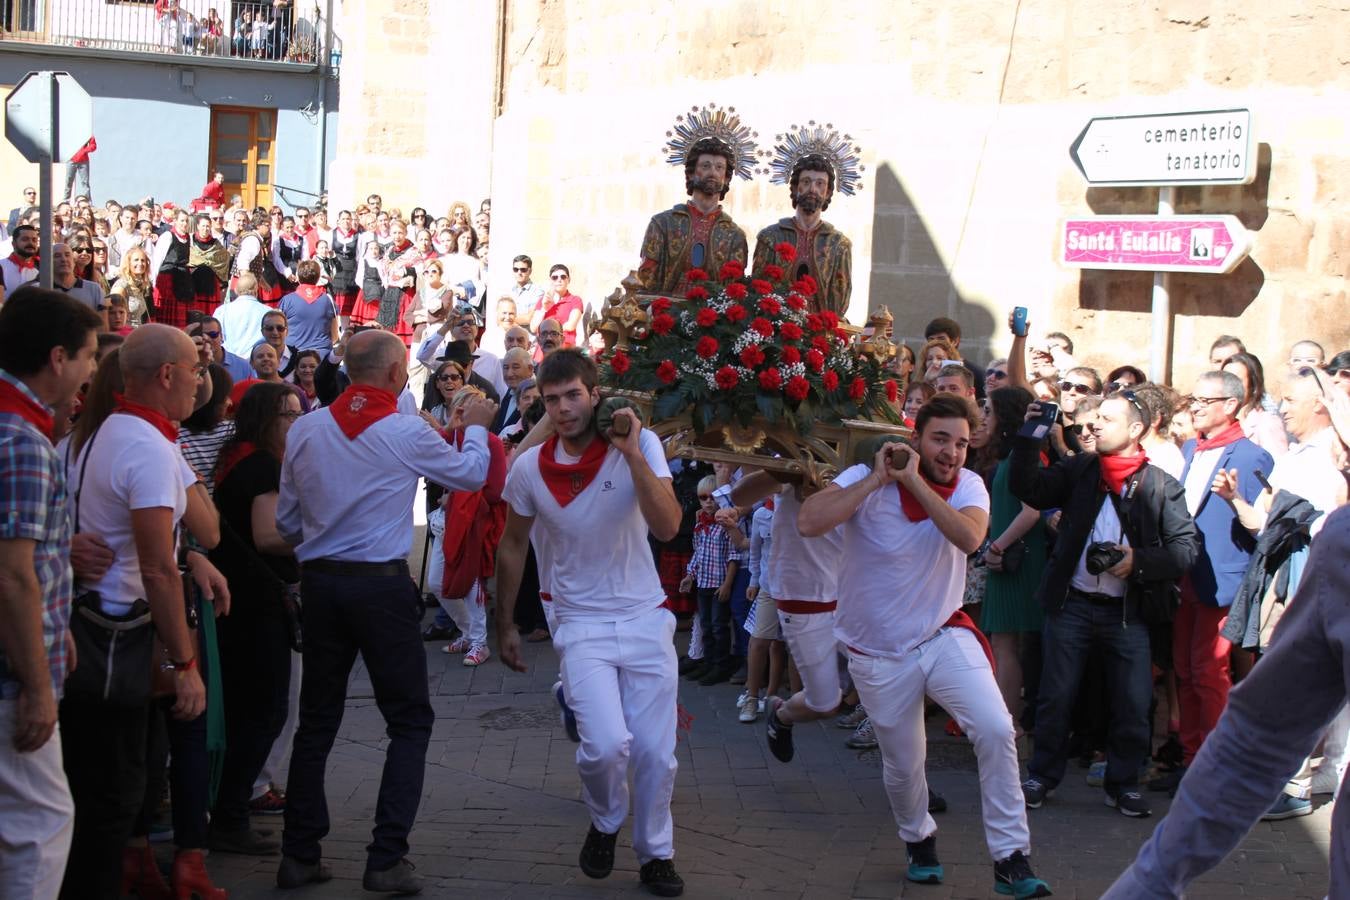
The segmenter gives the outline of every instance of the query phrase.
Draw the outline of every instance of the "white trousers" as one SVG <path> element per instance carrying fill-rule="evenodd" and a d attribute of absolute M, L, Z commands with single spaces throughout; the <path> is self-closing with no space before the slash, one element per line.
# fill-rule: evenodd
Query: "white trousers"
<path fill-rule="evenodd" d="M 471 647 L 484 646 L 487 642 L 487 612 L 485 603 L 481 602 L 481 583 L 476 583 L 466 598 L 445 598 L 441 591 L 444 575 L 444 542 L 445 518 L 444 509 L 437 508 L 428 515 L 428 525 L 432 530 L 434 537 L 428 551 L 426 584 L 446 612 L 469 640 Z"/>
<path fill-rule="evenodd" d="M 275 740 L 268 757 L 259 773 L 253 789 L 253 799 L 257 799 L 267 792 L 272 784 L 285 784 L 281 773 L 287 762 L 298 723 L 299 695 L 302 676 L 302 654 L 292 650 L 290 680 L 288 700 L 288 713 L 282 730 Z"/>
<path fill-rule="evenodd" d="M 779 611 L 778 617 L 782 632 L 802 682 L 805 705 L 814 712 L 827 713 L 836 709 L 843 697 L 838 663 L 838 643 L 833 633 L 834 611 L 804 614 Z"/>
<path fill-rule="evenodd" d="M 849 652 L 849 670 L 874 728 L 883 757 L 883 779 L 902 840 L 919 843 L 938 829 L 927 809 L 928 791 L 924 770 L 926 739 L 924 720 L 925 693 L 947 710 L 971 739 L 977 757 L 987 846 L 995 860 L 1002 860 L 1015 851 L 1030 852 L 1025 803 L 1021 792 L 1012 718 L 1006 708 L 987 659 L 976 637 L 966 629 L 946 627 L 902 658 L 888 659 Z"/>
<path fill-rule="evenodd" d="M 13 744 L 17 706 L 17 700 L 0 700 L 0 900 L 54 900 L 60 891 L 73 836 L 74 806 L 64 770 L 59 727 L 40 749 L 27 753 L 18 753 Z"/>
<path fill-rule="evenodd" d="M 629 806 L 628 771 L 632 762 L 634 791 L 632 843 L 640 863 L 673 857 L 673 824 L 670 807 L 677 767 L 674 755 L 676 740 L 677 661 L 673 643 L 675 618 L 667 609 L 660 608 L 623 622 L 565 621 L 553 630 L 553 641 L 560 658 L 566 699 L 576 717 L 581 742 L 575 754 L 584 798 L 596 828 L 606 833 L 618 832 L 627 817 Z"/>

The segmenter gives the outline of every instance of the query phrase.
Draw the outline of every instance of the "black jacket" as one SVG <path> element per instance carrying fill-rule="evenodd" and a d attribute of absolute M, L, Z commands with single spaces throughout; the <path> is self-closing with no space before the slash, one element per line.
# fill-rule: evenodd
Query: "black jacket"
<path fill-rule="evenodd" d="M 1085 453 L 1060 460 L 1046 469 L 1039 466 L 1039 442 L 1030 438 L 1017 437 L 1010 463 L 1010 487 L 1014 497 L 1039 510 L 1060 508 L 1061 518 L 1055 547 L 1042 578 L 1038 596 L 1043 608 L 1052 612 L 1063 607 L 1073 573 L 1085 549 L 1102 503 L 1108 500 L 1100 485 L 1100 465 L 1096 453 Z M 1199 546 L 1197 531 L 1186 506 L 1183 487 L 1167 473 L 1148 464 L 1135 473 L 1120 502 L 1121 521 L 1133 552 L 1133 570 L 1127 581 L 1127 600 L 1142 599 L 1147 592 L 1162 589 L 1170 590 L 1195 561 Z"/>

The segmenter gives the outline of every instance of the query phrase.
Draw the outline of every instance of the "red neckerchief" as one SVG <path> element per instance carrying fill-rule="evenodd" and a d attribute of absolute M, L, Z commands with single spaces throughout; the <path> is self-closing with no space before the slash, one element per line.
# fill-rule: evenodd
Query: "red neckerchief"
<path fill-rule="evenodd" d="M 1245 437 L 1240 421 L 1232 421 L 1230 425 L 1211 437 L 1205 437 L 1197 434 L 1196 444 L 1194 449 L 1196 453 L 1227 446 Z"/>
<path fill-rule="evenodd" d="M 593 439 L 578 462 L 574 464 L 558 463 L 555 453 L 560 438 L 555 434 L 542 445 L 539 455 L 540 472 L 548 489 L 560 506 L 565 507 L 588 487 L 597 474 L 608 452 L 609 445 L 598 436 Z"/>
<path fill-rule="evenodd" d="M 181 242 L 185 243 L 189 241 L 190 235 L 182 233 L 171 227 L 170 232 Z"/>
<path fill-rule="evenodd" d="M 296 292 L 306 303 L 312 303 L 327 292 L 321 285 L 302 284 L 298 285 Z"/>
<path fill-rule="evenodd" d="M 701 510 L 697 513 L 695 531 L 703 531 L 715 525 L 715 515 Z"/>
<path fill-rule="evenodd" d="M 26 258 L 20 256 L 16 253 L 12 252 L 8 258 L 12 262 L 22 271 L 28 269 L 36 269 L 39 262 L 39 258 L 37 254 Z"/>
<path fill-rule="evenodd" d="M 397 412 L 397 397 L 392 393 L 365 384 L 352 384 L 339 396 L 329 408 L 337 425 L 349 440 L 353 440 L 373 424 Z"/>
<path fill-rule="evenodd" d="M 920 522 L 929 518 L 929 514 L 923 507 L 919 499 L 901 484 L 896 482 L 903 514 L 909 522 Z M 927 485 L 945 501 L 949 501 L 959 483 L 959 476 L 948 485 L 942 485 L 931 480 L 920 472 L 920 476 Z"/>
<path fill-rule="evenodd" d="M 231 445 L 220 456 L 214 478 L 215 484 L 220 485 L 235 466 L 251 455 L 259 449 L 253 442 L 241 441 Z"/>
<path fill-rule="evenodd" d="M 54 428 L 54 416 L 44 407 L 8 381 L 0 380 L 0 412 L 18 415 L 43 433 L 50 442 Z"/>
<path fill-rule="evenodd" d="M 986 637 L 971 618 L 962 610 L 958 609 L 945 624 L 949 627 L 962 628 L 969 630 L 975 637 L 979 643 L 990 664 L 992 670 L 996 667 L 991 645 Z"/>
<path fill-rule="evenodd" d="M 1117 495 L 1121 493 L 1124 483 L 1148 462 L 1146 454 L 1141 451 L 1138 455 L 1129 457 L 1114 455 L 1099 455 L 1101 470 L 1101 485 L 1103 490 Z"/>
<path fill-rule="evenodd" d="M 357 231 L 343 231 L 340 226 L 335 229 L 335 233 L 345 241 L 357 234 Z"/>
<path fill-rule="evenodd" d="M 115 392 L 114 397 L 115 403 L 113 411 L 117 413 L 124 413 L 142 419 L 150 424 L 170 442 L 177 442 L 178 428 L 164 414 L 145 406 L 129 400 L 123 395 Z"/>
<path fill-rule="evenodd" d="M 764 507 L 772 512 L 775 508 L 775 498 L 771 496 L 764 501 Z"/>

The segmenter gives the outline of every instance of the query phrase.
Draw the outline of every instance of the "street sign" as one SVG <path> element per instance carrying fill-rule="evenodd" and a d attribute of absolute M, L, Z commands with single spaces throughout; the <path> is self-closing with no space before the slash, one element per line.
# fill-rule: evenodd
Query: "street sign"
<path fill-rule="evenodd" d="M 8 94 L 5 104 L 5 137 L 31 162 L 40 162 L 43 156 L 51 153 L 51 162 L 66 162 L 93 136 L 91 98 L 68 72 L 29 72 Z M 52 130 L 55 124 L 57 141 L 54 154 L 51 147 Z M 57 94 L 53 98 L 53 85 Z"/>
<path fill-rule="evenodd" d="M 1062 237 L 1062 261 L 1066 265 L 1080 268 L 1221 274 L 1231 272 L 1247 255 L 1250 249 L 1249 234 L 1234 215 L 1146 216 L 1101 216 L 1071 219 L 1064 223 Z"/>
<path fill-rule="evenodd" d="M 1244 184 L 1252 182 L 1256 170 L 1250 111 L 1245 109 L 1223 110 L 1092 118 L 1070 147 L 1071 158 L 1089 184 L 1124 186 L 1228 184 Z"/>

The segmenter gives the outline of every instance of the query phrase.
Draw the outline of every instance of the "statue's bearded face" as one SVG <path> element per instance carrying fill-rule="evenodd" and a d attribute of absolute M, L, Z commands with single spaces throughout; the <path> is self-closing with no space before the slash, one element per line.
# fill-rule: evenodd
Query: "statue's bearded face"
<path fill-rule="evenodd" d="M 688 189 L 719 198 L 724 196 L 728 180 L 727 159 L 719 154 L 705 153 L 698 157 L 693 171 L 688 180 Z"/>
<path fill-rule="evenodd" d="M 793 195 L 793 207 L 809 214 L 821 211 L 827 206 L 830 197 L 829 176 L 827 172 L 804 170 L 798 175 L 795 193 Z"/>

